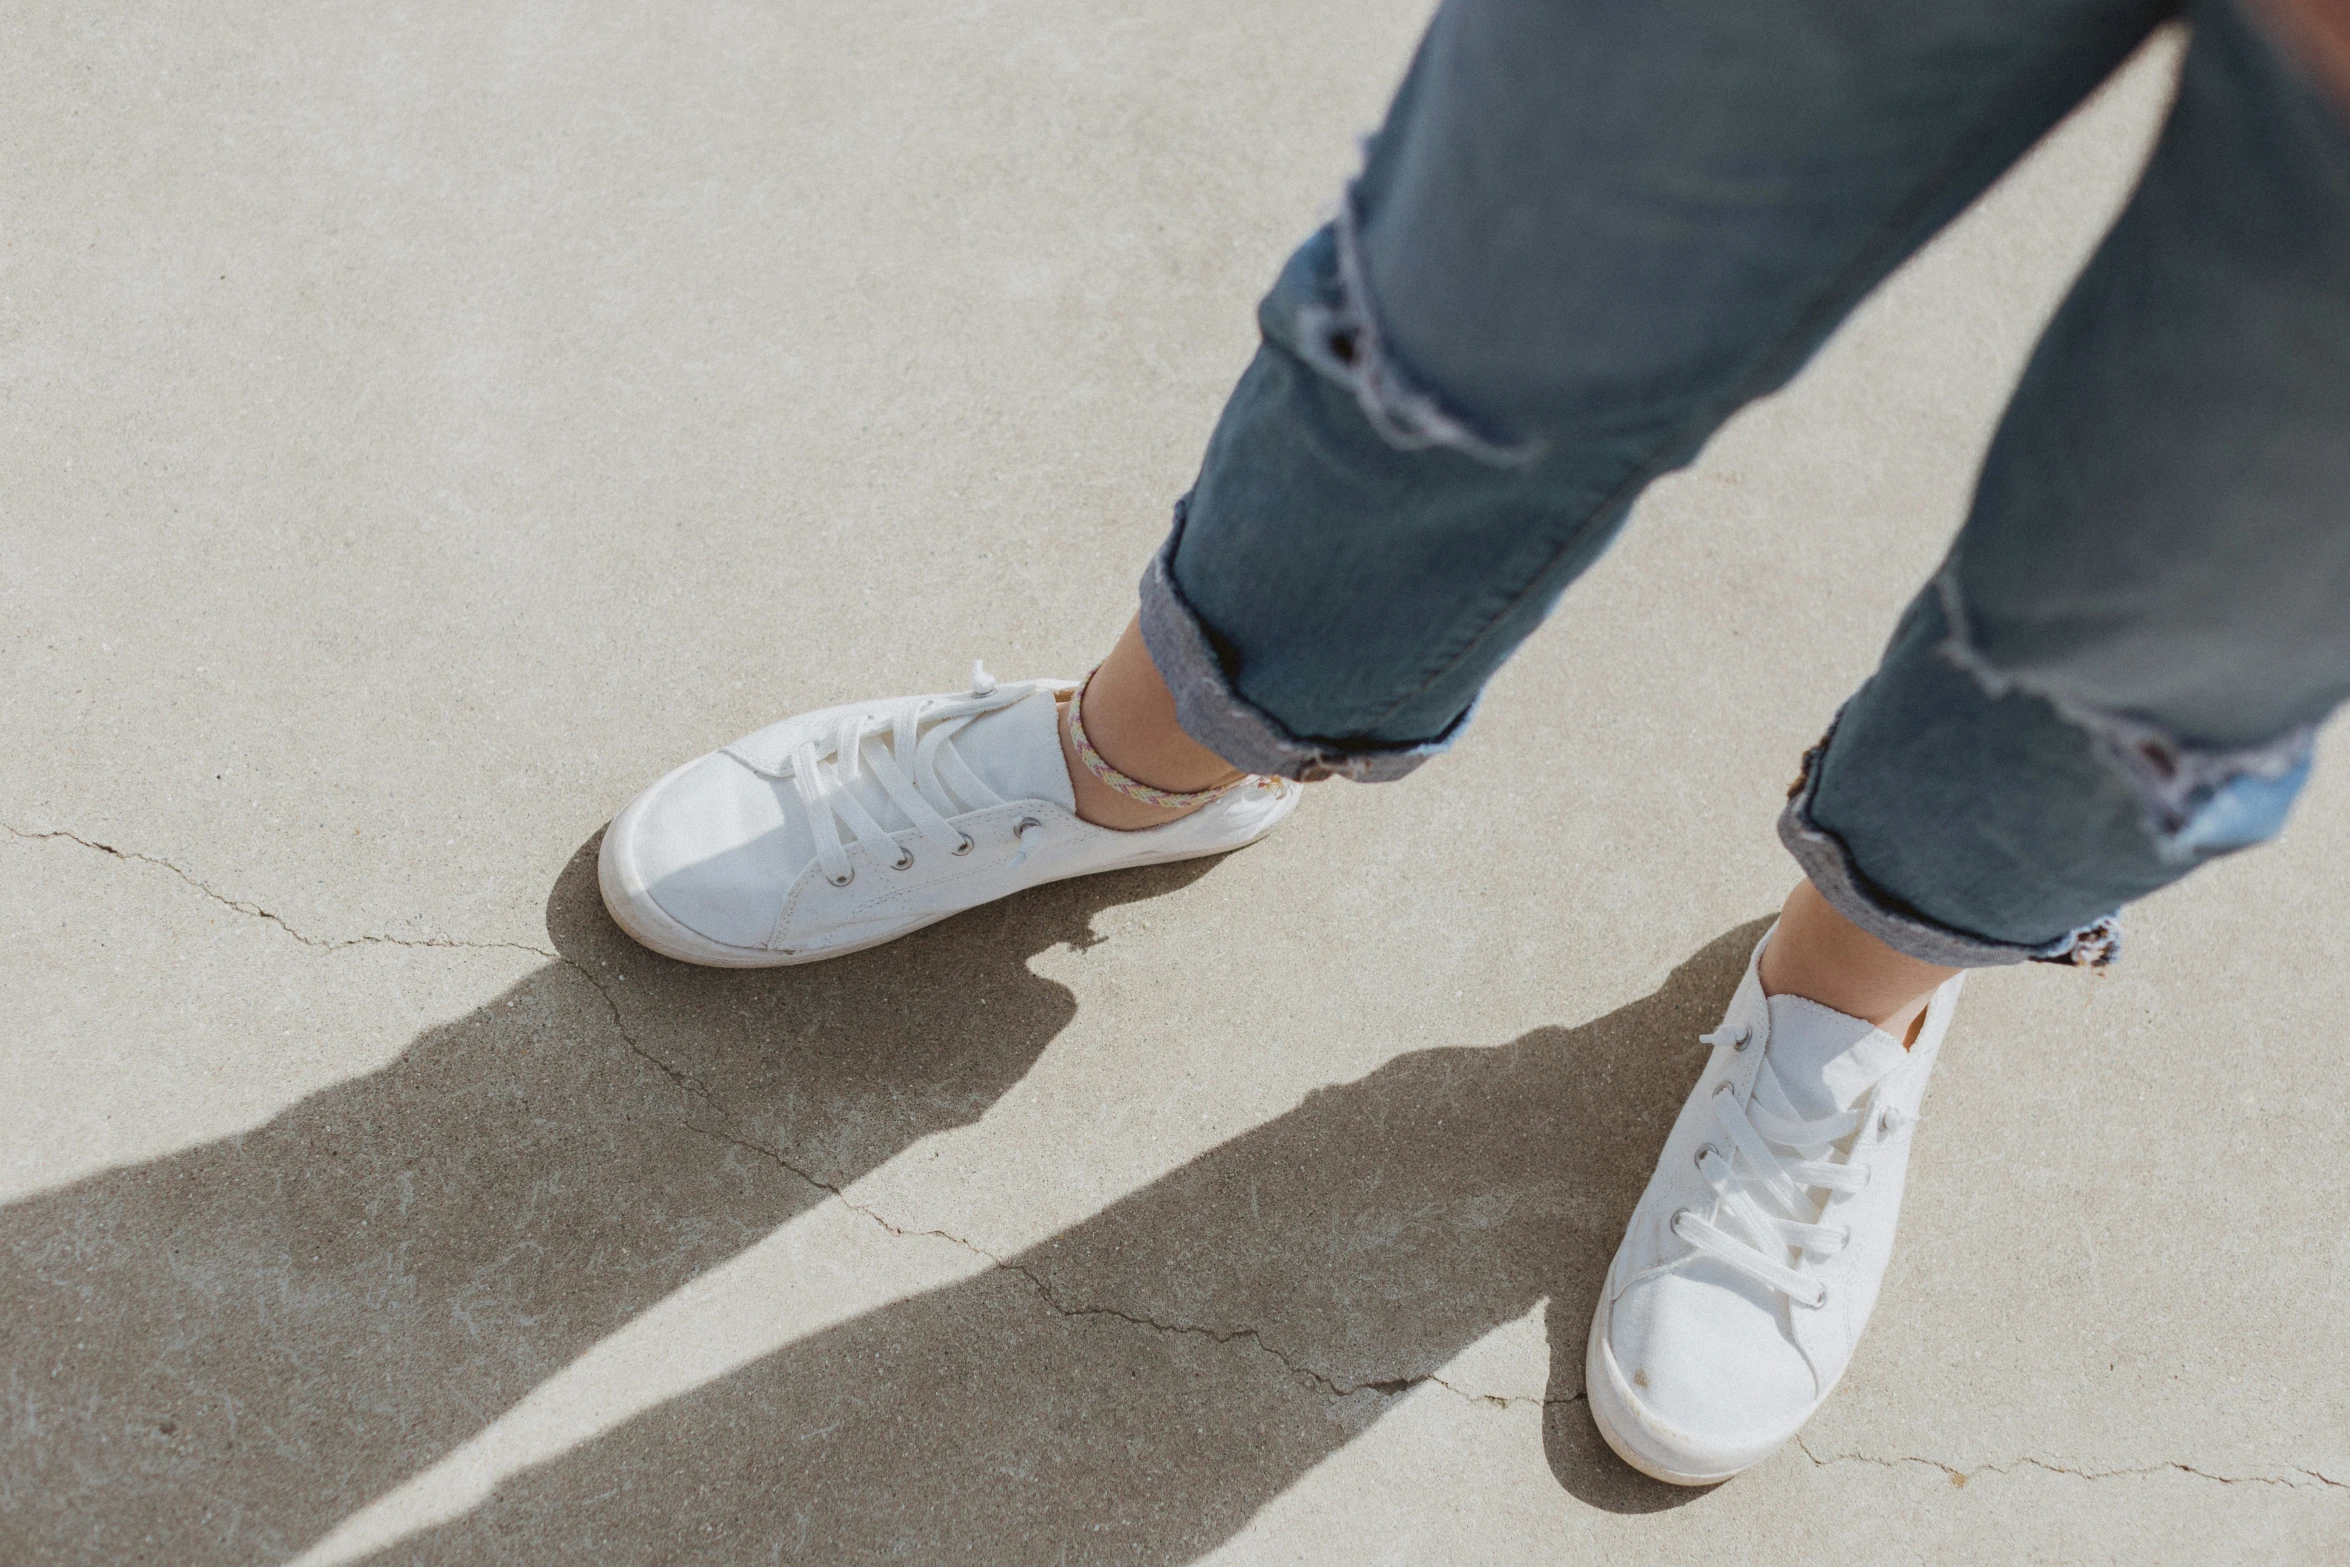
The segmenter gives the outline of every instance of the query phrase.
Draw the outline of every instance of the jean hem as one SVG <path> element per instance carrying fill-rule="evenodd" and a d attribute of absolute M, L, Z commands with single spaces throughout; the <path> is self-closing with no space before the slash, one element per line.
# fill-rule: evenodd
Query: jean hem
<path fill-rule="evenodd" d="M 1171 530 L 1140 582 L 1140 626 L 1147 651 L 1175 700 L 1178 723 L 1189 736 L 1239 770 L 1307 782 L 1339 776 L 1360 782 L 1384 782 L 1401 778 L 1453 744 L 1474 713 L 1474 703 L 1433 740 L 1396 746 L 1359 745 L 1300 735 L 1237 691 L 1212 642 L 1210 629 L 1176 583 L 1172 561 L 1182 535 L 1189 496 L 1177 502 Z"/>
<path fill-rule="evenodd" d="M 2001 966 L 2030 961 L 2094 968 L 2107 967 L 2119 957 L 2122 931 L 2118 912 L 2104 915 L 2049 942 L 2034 944 L 1989 939 L 1933 920 L 1893 898 L 1863 873 L 1845 842 L 1818 822 L 1812 811 L 1822 759 L 1837 727 L 1833 721 L 1821 740 L 1804 754 L 1802 769 L 1778 822 L 1779 838 L 1829 906 L 1866 933 L 1907 956 L 1941 966 L 1964 969 Z"/>

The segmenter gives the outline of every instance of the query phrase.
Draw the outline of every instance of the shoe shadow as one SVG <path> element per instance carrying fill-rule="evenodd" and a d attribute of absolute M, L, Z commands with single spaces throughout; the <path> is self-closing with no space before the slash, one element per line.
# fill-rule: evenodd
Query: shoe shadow
<path fill-rule="evenodd" d="M 1099 910 L 1172 892 L 1205 872 L 1209 861 L 1081 879 L 1033 890 L 922 931 L 888 948 L 804 968 L 734 973 L 688 968 L 643 951 L 612 927 L 598 900 L 593 839 L 570 861 L 547 902 L 547 924 L 560 956 L 466 1017 L 422 1035 L 388 1068 L 316 1093 L 253 1130 L 0 1207 L 0 1562 L 245 1562 L 285 1559 L 388 1488 L 436 1461 L 547 1377 L 691 1278 L 754 1244 L 822 1195 L 744 1142 L 834 1185 L 846 1184 L 923 1136 L 972 1121 L 1023 1075 L 1076 1011 L 1068 990 L 1029 971 L 1028 959 L 1061 943 L 1089 944 Z"/>
<path fill-rule="evenodd" d="M 1708 944 L 1652 995 L 1580 1028 L 1542 1028 L 1500 1048 L 1433 1049 L 1401 1057 L 1360 1081 L 1329 1089 L 986 1275 L 887 1307 L 803 1341 L 640 1416 L 573 1453 L 512 1479 L 478 1511 L 386 1550 L 375 1561 L 454 1563 L 588 1558 L 617 1563 L 924 1560 L 1186 1562 L 1211 1549 L 1403 1398 L 1462 1396 L 1422 1384 L 1470 1343 L 1548 1300 L 1553 1370 L 1542 1416 L 1546 1457 L 1563 1487 L 1586 1503 L 1618 1511 L 1653 1511 L 1704 1495 L 1647 1481 L 1606 1452 L 1581 1401 L 1582 1348 L 1596 1289 L 1704 1051 L 1695 1036 L 1714 1023 L 1766 921 L 1755 920 Z"/>

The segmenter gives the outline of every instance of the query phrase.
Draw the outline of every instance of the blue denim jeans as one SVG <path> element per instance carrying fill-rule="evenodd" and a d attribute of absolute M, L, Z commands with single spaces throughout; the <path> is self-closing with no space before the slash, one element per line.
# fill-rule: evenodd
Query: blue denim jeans
<path fill-rule="evenodd" d="M 2178 98 L 2144 179 L 2040 342 L 1988 454 L 1967 525 L 1807 764 L 1779 830 L 1807 874 L 1840 912 L 1905 953 L 1959 966 L 2110 958 L 2119 905 L 2277 830 L 2308 769 L 2314 727 L 2350 692 L 2350 120 L 2229 0 L 2177 6 L 2152 0 L 1449 0 L 1435 18 L 1336 218 L 1294 254 L 1259 311 L 1263 336 L 1142 586 L 1142 632 L 1190 734 L 1240 768 L 1295 777 L 1396 778 L 1457 737 L 1484 682 L 1614 536 L 1645 484 L 1689 460 L 1729 414 L 1786 382 L 1859 299 L 1965 206 L 2172 15 L 2193 27 Z"/>

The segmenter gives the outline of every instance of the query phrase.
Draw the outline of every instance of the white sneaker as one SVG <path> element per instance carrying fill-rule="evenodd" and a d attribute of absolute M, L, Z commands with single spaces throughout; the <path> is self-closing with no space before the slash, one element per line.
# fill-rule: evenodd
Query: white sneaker
<path fill-rule="evenodd" d="M 744 968 L 802 963 L 862 950 L 1027 887 L 1084 874 L 1219 854 L 1262 838 L 1295 808 L 1300 790 L 1278 779 L 1256 780 L 1165 826 L 1133 831 L 1103 829 L 1080 820 L 1058 736 L 1056 701 L 1074 682 L 1038 681 L 998 684 L 976 664 L 969 693 L 898 698 L 822 710 L 783 721 L 672 771 L 624 808 L 604 833 L 598 875 L 606 907 L 624 932 L 658 953 L 696 964 Z"/>
<path fill-rule="evenodd" d="M 1837 1384 L 1866 1325 L 1893 1245 L 1912 1131 L 1932 1065 L 1955 1007 L 1963 975 L 1936 990 L 1911 1049 L 1866 1022 L 1797 996 L 1764 997 L 1757 971 L 1766 932 L 1717 1032 L 1704 1036 L 1715 1051 L 1677 1120 L 1600 1293 L 1587 1350 L 1586 1389 L 1593 1421 L 1614 1451 L 1637 1470 L 1670 1483 L 1699 1486 L 1725 1480 L 1774 1452 L 1803 1426 Z"/>

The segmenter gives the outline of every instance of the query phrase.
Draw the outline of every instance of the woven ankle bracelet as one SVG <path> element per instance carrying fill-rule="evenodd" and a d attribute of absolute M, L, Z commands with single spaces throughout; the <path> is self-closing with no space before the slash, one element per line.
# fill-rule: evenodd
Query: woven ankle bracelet
<path fill-rule="evenodd" d="M 1199 791 L 1177 792 L 1156 788 L 1134 779 L 1111 766 L 1092 745 L 1084 729 L 1081 710 L 1083 698 L 1098 665 L 1081 680 L 1069 703 L 1069 734 L 1080 763 L 1098 781 L 1120 795 L 1161 809 L 1182 809 L 1206 804 L 1257 779 L 1247 776 Z"/>

